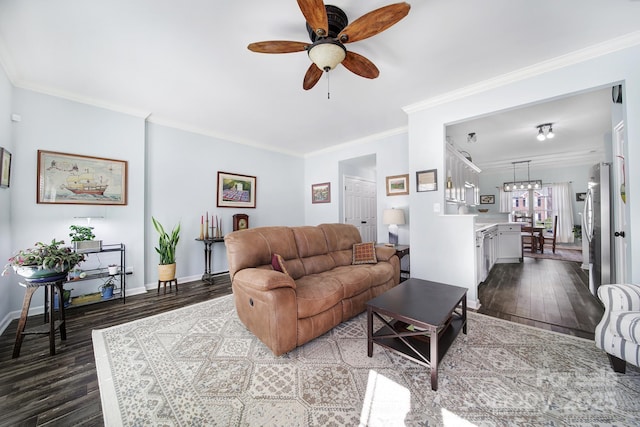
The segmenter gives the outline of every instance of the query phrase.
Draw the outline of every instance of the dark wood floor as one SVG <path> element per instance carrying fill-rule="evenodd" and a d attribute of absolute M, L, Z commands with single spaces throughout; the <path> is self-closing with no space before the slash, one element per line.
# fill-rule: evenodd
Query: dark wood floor
<path fill-rule="evenodd" d="M 525 257 L 523 263 L 513 264 L 497 264 L 493 267 L 487 280 L 478 289 L 481 306 L 479 312 L 500 318 L 545 329 L 593 340 L 595 327 L 602 317 L 604 310 L 599 301 L 588 290 L 588 271 L 581 269 L 579 262 L 529 258 Z"/>
<path fill-rule="evenodd" d="M 91 336 L 91 330 L 112 326 L 231 293 L 228 276 L 216 277 L 216 284 L 212 286 L 197 282 L 180 285 L 180 292 L 157 295 L 153 290 L 147 294 L 128 297 L 125 306 L 116 300 L 67 310 L 67 339 L 65 343 L 56 340 L 57 355 L 51 357 L 48 353 L 48 341 L 46 337 L 27 336 L 24 341 L 20 358 L 11 359 L 18 320 L 12 322 L 0 338 L 0 426 L 103 426 L 103 420 Z M 593 331 L 602 314 L 602 308 L 588 291 L 586 274 L 576 262 L 526 258 L 521 264 L 499 264 L 494 267 L 488 279 L 480 288 L 481 313 L 550 330 L 593 339 Z M 42 315 L 28 319 L 30 325 L 42 323 Z"/>
<path fill-rule="evenodd" d="M 119 301 L 111 301 L 66 310 L 67 340 L 62 344 L 57 334 L 55 356 L 49 356 L 48 338 L 44 336 L 25 336 L 19 359 L 11 359 L 17 326 L 16 319 L 0 337 L 0 426 L 103 426 L 103 419 L 91 335 L 93 329 L 105 328 L 232 293 L 228 275 L 216 277 L 214 286 L 198 282 L 180 284 L 180 291 L 165 294 L 152 291 L 145 294 L 128 297 L 124 305 Z M 28 327 L 44 322 L 42 315 L 28 318 Z"/>

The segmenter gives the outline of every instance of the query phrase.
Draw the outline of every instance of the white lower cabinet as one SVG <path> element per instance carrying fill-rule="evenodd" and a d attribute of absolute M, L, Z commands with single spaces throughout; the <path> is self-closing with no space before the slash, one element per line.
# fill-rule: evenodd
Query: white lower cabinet
<path fill-rule="evenodd" d="M 516 263 L 522 260 L 521 228 L 519 225 L 499 224 L 498 227 L 498 237 L 499 243 L 498 262 L 503 263 Z"/>
<path fill-rule="evenodd" d="M 519 225 L 503 224 L 499 224 L 496 226 L 489 227 L 480 231 L 476 232 L 476 254 L 477 276 L 477 283 L 479 284 L 485 281 L 495 263 L 517 263 L 522 261 L 521 229 Z"/>

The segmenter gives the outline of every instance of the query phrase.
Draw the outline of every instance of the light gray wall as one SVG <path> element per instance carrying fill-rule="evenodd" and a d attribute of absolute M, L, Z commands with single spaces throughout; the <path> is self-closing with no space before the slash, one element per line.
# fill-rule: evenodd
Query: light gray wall
<path fill-rule="evenodd" d="M 15 154 L 14 146 L 12 138 L 12 124 L 11 120 L 13 88 L 6 75 L 3 68 L 0 65 L 0 146 Z M 7 188 L 0 188 L 0 272 L 1 272 L 7 259 L 12 255 L 13 242 L 11 224 L 11 196 L 14 186 Z M 12 293 L 10 292 L 3 292 L 3 296 L 0 299 L 0 331 L 4 330 L 7 321 L 6 314 L 12 309 L 11 298 L 6 297 Z M 0 289 L 7 290 L 14 286 L 10 276 L 0 276 Z"/>
<path fill-rule="evenodd" d="M 295 226 L 304 224 L 303 193 L 303 172 L 304 162 L 302 158 L 251 147 L 156 124 L 148 123 L 147 158 L 148 170 L 146 200 L 149 220 L 144 223 L 147 230 L 146 243 L 146 275 L 150 284 L 157 280 L 157 255 L 153 247 L 157 245 L 157 234 L 153 228 L 150 219 L 152 215 L 167 228 L 171 228 L 180 221 L 182 229 L 181 238 L 177 248 L 177 277 L 197 278 L 202 275 L 204 268 L 203 244 L 194 240 L 200 234 L 200 219 L 208 210 L 209 217 L 216 215 L 222 219 L 222 229 L 225 234 L 232 231 L 232 216 L 237 213 L 248 214 L 250 227 L 281 225 Z M 256 209 L 216 208 L 217 171 L 256 176 Z M 212 272 L 228 271 L 224 243 L 215 243 Z"/>
<path fill-rule="evenodd" d="M 144 119 L 21 89 L 14 89 L 13 110 L 21 116 L 21 121 L 14 124 L 15 150 L 11 197 L 11 228 L 13 232 L 13 248 L 29 248 L 37 241 L 49 241 L 54 238 L 69 242 L 69 225 L 74 224 L 86 224 L 86 220 L 73 218 L 79 216 L 101 216 L 105 218 L 91 222 L 96 236 L 105 243 L 124 243 L 127 248 L 127 267 L 135 273 L 127 279 L 127 289 L 141 288 L 144 283 L 143 267 L 144 251 L 144 185 L 145 175 L 144 152 Z M 37 150 L 55 151 L 128 161 L 128 204 L 124 206 L 106 206 L 47 204 L 36 204 Z M 92 281 L 74 283 L 72 295 L 95 292 L 100 284 Z M 14 311 L 20 308 L 24 292 L 22 287 L 15 285 L 11 288 L 11 306 Z M 32 307 L 42 306 L 40 291 L 34 298 Z M 17 276 L 13 275 L 11 281 L 17 284 Z"/>
<path fill-rule="evenodd" d="M 127 295 L 144 292 L 146 287 L 155 288 L 157 281 L 156 233 L 151 224 L 151 214 L 169 229 L 179 221 L 182 225 L 181 239 L 177 251 L 178 267 L 177 276 L 180 281 L 200 278 L 204 270 L 204 245 L 193 240 L 199 236 L 200 217 L 207 211 L 222 218 L 224 233 L 232 231 L 232 215 L 240 211 L 249 215 L 251 227 L 270 225 L 304 225 L 303 190 L 304 162 L 302 158 L 238 144 L 146 122 L 144 117 L 137 117 L 13 87 L 2 73 L 0 80 L 0 125 L 1 146 L 13 145 L 13 166 L 11 190 L 0 190 L 0 255 L 5 260 L 18 248 L 31 247 L 37 241 L 49 241 L 54 238 L 68 240 L 70 224 L 86 224 L 86 220 L 73 218 L 80 216 L 104 217 L 91 222 L 96 236 L 105 243 L 125 243 L 127 250 L 126 268 L 134 273 L 127 277 Z M 55 151 L 128 161 L 128 204 L 124 206 L 107 206 L 44 204 L 36 204 L 37 150 Z M 257 176 L 256 209 L 216 208 L 217 171 L 222 171 Z M 0 330 L 4 329 L 10 320 L 18 315 L 24 293 L 16 274 L 0 278 L 7 292 L 0 300 Z M 227 270 L 225 245 L 216 244 L 212 271 L 217 272 Z M 74 282 L 72 296 L 96 292 L 100 282 Z M 43 299 L 40 290 L 33 298 L 32 312 L 41 311 Z M 12 125 L 9 121 L 11 111 L 20 114 L 22 121 Z"/>
<path fill-rule="evenodd" d="M 305 178 L 304 201 L 306 224 L 315 225 L 322 223 L 340 222 L 341 212 L 340 170 L 339 165 L 341 161 L 375 154 L 376 161 L 377 203 L 377 233 L 379 241 L 387 241 L 388 227 L 382 224 L 382 213 L 384 209 L 393 207 L 404 209 L 407 224 L 398 228 L 399 244 L 409 244 L 409 237 L 410 219 L 408 213 L 408 196 L 386 196 L 385 181 L 386 176 L 408 174 L 408 162 L 407 133 L 403 130 L 390 135 L 373 138 L 365 143 L 360 142 L 346 145 L 307 156 L 304 170 Z M 311 184 L 331 181 L 332 190 L 331 203 L 311 204 Z M 415 184 L 415 175 L 410 177 L 409 182 L 410 190 L 413 191 Z"/>

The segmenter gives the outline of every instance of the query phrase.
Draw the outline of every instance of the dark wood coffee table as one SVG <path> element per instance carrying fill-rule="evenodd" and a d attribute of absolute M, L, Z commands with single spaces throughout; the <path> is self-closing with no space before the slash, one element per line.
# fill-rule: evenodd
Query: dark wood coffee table
<path fill-rule="evenodd" d="M 440 283 L 411 278 L 372 300 L 367 303 L 368 335 L 368 356 L 373 357 L 373 342 L 392 350 L 431 369 L 431 387 L 435 391 L 438 385 L 438 364 L 460 331 L 466 334 L 467 312 L 466 288 L 448 285 Z M 373 332 L 373 319 L 374 315 L 385 324 L 379 331 Z M 391 318 L 389 322 L 383 316 Z"/>

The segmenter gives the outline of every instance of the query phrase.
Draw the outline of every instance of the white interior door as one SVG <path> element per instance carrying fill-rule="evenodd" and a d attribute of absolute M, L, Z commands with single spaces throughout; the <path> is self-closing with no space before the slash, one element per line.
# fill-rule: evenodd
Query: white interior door
<path fill-rule="evenodd" d="M 348 176 L 344 176 L 344 222 L 355 226 L 359 229 L 361 236 L 363 242 L 377 242 L 376 196 L 376 183 L 360 178 Z"/>
<path fill-rule="evenodd" d="M 628 246 L 629 229 L 626 216 L 626 195 L 625 190 L 626 179 L 625 156 L 624 122 L 620 122 L 614 129 L 613 154 L 613 181 L 612 188 L 614 232 L 614 247 L 615 279 L 615 283 L 627 283 L 627 262 L 626 258 Z"/>

